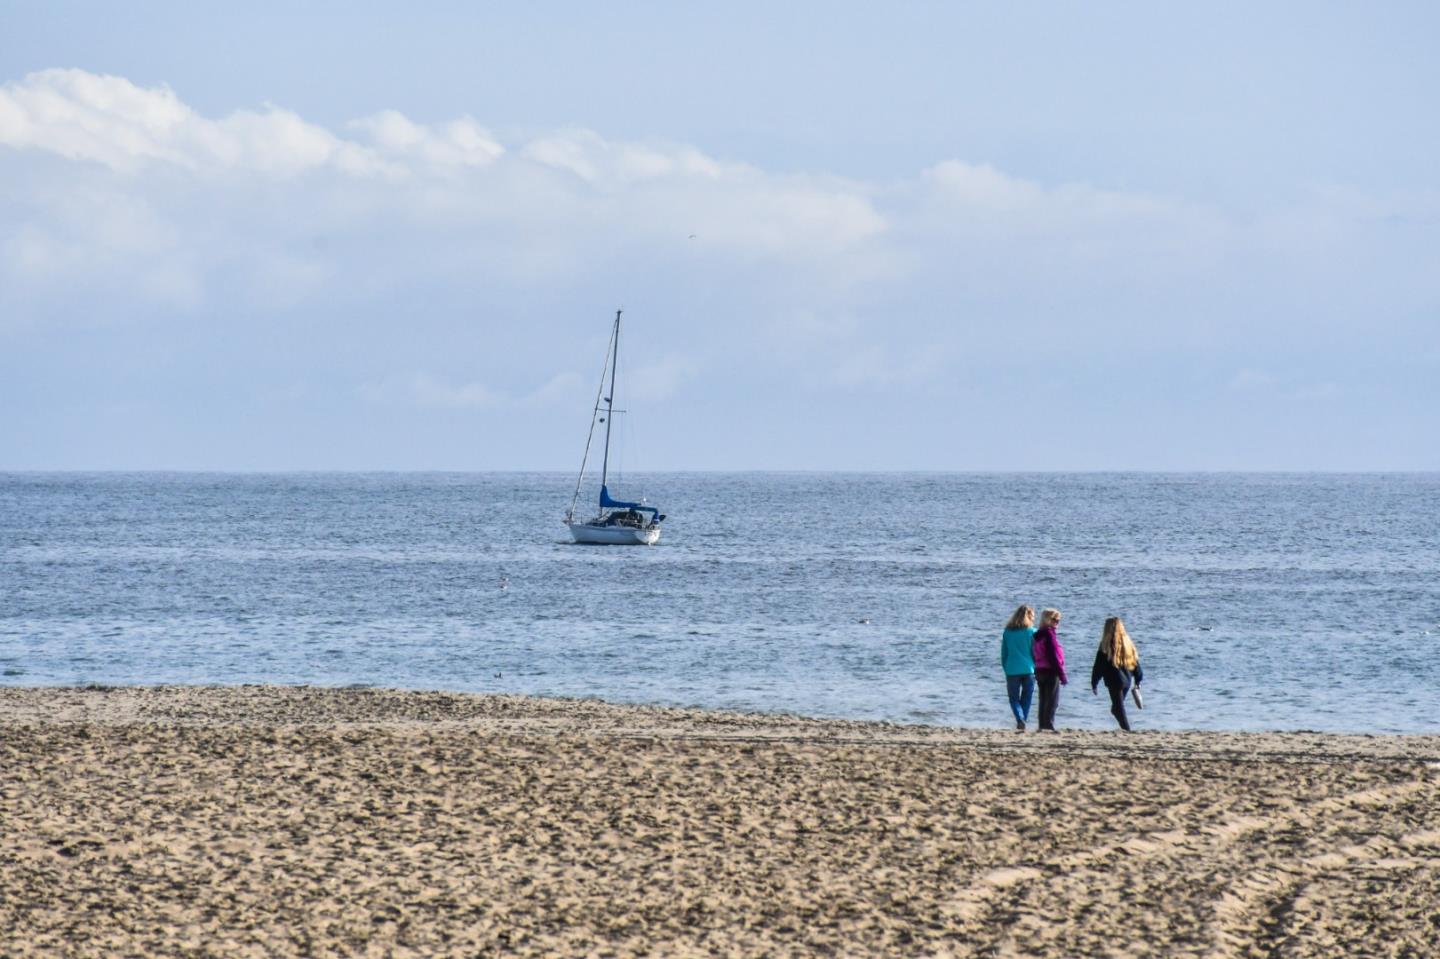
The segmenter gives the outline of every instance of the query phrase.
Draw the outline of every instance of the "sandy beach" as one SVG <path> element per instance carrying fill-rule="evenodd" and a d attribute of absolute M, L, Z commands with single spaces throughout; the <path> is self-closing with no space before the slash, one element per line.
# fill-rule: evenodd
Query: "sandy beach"
<path fill-rule="evenodd" d="M 99 956 L 519 955 L 1432 956 L 1440 952 L 1440 737 L 1185 733 L 1032 733 L 911 727 L 477 695 L 278 687 L 0 690 L 0 954 Z"/>

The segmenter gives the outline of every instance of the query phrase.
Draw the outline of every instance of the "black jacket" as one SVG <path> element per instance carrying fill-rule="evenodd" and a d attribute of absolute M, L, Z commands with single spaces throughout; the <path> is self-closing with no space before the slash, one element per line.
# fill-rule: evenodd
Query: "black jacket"
<path fill-rule="evenodd" d="M 1092 690 L 1097 688 L 1102 678 L 1108 687 L 1124 685 L 1123 671 L 1117 667 L 1097 650 L 1094 665 L 1092 669 Z M 1134 685 L 1139 686 L 1143 680 L 1143 668 L 1137 659 L 1137 665 L 1131 673 Z"/>

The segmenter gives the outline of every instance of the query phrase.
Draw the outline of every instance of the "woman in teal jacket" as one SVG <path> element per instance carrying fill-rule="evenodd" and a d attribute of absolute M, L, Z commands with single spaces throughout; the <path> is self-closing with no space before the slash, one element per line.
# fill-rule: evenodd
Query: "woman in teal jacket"
<path fill-rule="evenodd" d="M 1017 731 L 1023 732 L 1026 728 L 1035 682 L 1032 643 L 1035 632 L 1033 607 L 1021 605 L 1016 610 L 1005 627 L 1002 636 L 1000 657 L 1002 668 L 1005 672 L 1009 703 L 1015 718 Z"/>

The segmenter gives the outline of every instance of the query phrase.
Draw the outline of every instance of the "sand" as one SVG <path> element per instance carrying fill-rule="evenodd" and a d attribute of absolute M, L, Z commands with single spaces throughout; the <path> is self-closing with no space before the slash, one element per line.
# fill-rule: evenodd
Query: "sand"
<path fill-rule="evenodd" d="M 1440 738 L 1295 734 L 1025 733 L 896 726 L 501 697 L 393 691 L 244 688 L 0 689 L 0 955 L 149 956 L 391 955 L 1434 956 L 1440 953 Z"/>

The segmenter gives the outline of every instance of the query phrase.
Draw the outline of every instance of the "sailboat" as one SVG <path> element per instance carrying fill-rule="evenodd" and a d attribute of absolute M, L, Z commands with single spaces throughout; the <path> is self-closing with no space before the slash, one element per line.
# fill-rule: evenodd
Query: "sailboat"
<path fill-rule="evenodd" d="M 605 389 L 606 370 L 602 366 L 602 373 L 579 475 L 571 505 L 564 518 L 575 542 L 582 544 L 632 545 L 651 545 L 658 541 L 665 516 L 643 502 L 631 502 L 614 499 L 608 489 L 608 465 L 613 417 L 621 317 L 622 311 L 617 309 L 606 354 L 610 390 Z M 601 479 L 597 514 L 589 520 L 578 520 L 576 510 L 597 423 L 605 424 Z"/>

